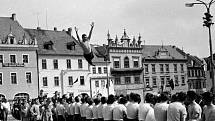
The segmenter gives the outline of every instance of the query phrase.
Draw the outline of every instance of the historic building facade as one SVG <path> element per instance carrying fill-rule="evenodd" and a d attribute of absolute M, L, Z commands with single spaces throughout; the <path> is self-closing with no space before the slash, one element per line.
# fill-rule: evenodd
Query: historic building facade
<path fill-rule="evenodd" d="M 128 94 L 131 92 L 137 93 L 141 95 L 142 97 L 144 88 L 143 77 L 142 58 L 142 52 L 141 39 L 140 34 L 137 41 L 134 37 L 132 41 L 129 37 L 124 29 L 124 32 L 120 40 L 118 40 L 117 35 L 115 39 L 116 40 L 111 39 L 109 32 L 108 35 L 108 48 L 109 56 L 111 63 L 110 65 L 111 69 L 111 76 L 113 76 L 114 80 L 114 88 L 115 92 L 117 95 L 124 94 Z"/>
<path fill-rule="evenodd" d="M 156 93 L 164 91 L 169 91 L 172 93 L 183 91 L 185 92 L 188 91 L 188 86 L 187 82 L 188 78 L 187 71 L 187 64 L 186 66 L 187 61 L 187 57 L 182 54 L 178 52 L 178 48 L 174 46 L 153 45 L 144 45 L 143 48 L 143 57 L 144 75 L 145 91 L 147 92 Z M 170 87 L 170 83 L 168 82 L 173 82 L 173 88 Z"/>
<path fill-rule="evenodd" d="M 92 97 L 94 97 L 99 94 L 103 94 L 101 95 L 104 96 L 108 97 L 109 94 L 115 94 L 114 92 L 113 77 L 111 77 L 110 72 L 110 64 L 111 64 L 108 58 L 107 48 L 104 46 L 93 46 L 92 49 L 95 55 L 93 60 L 93 64 L 97 65 L 95 66 L 91 66 L 90 71 L 90 85 Z"/>
<path fill-rule="evenodd" d="M 188 61 L 187 65 L 188 73 L 188 86 L 189 90 L 193 90 L 200 94 L 206 91 L 206 78 L 204 69 L 204 65 L 203 60 L 199 59 L 198 57 L 187 54 Z"/>
<path fill-rule="evenodd" d="M 36 38 L 29 36 L 29 34 L 25 32 L 23 28 L 18 22 L 16 19 L 16 14 L 12 14 L 12 17 L 0 17 L 0 92 L 1 96 L 5 96 L 8 100 L 11 100 L 17 97 L 27 97 L 34 98 L 38 96 L 38 79 L 37 60 L 37 56 L 36 51 L 38 47 Z"/>
<path fill-rule="evenodd" d="M 74 37 L 71 34 L 71 28 L 68 28 L 68 31 L 58 31 L 56 27 L 54 30 L 43 30 L 39 28 L 35 29 L 25 29 L 29 34 L 30 36 L 35 37 L 38 41 L 39 48 L 38 53 L 38 57 L 39 79 L 39 89 L 44 91 L 44 93 L 47 93 L 49 97 L 52 96 L 55 91 L 56 91 L 60 92 L 60 95 L 71 93 L 75 95 L 81 94 L 82 93 L 86 93 L 90 95 L 90 85 L 89 81 L 90 77 L 90 67 L 86 60 L 84 59 L 83 55 L 83 51 L 76 41 Z"/>

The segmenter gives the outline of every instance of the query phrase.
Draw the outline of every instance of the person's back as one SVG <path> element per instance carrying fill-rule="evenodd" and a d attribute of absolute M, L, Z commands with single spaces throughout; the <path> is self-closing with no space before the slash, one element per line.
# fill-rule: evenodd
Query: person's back
<path fill-rule="evenodd" d="M 157 121 L 166 121 L 167 119 L 167 111 L 169 104 L 168 104 L 165 102 L 161 103 L 157 103 L 154 108 L 154 114 Z"/>
<path fill-rule="evenodd" d="M 150 103 L 142 103 L 139 105 L 139 109 L 137 110 L 139 110 L 138 115 L 138 119 L 141 121 L 145 121 L 146 119 L 146 117 L 150 109 L 152 109 L 152 106 L 151 108 Z"/>
<path fill-rule="evenodd" d="M 184 116 L 185 118 L 187 114 L 185 106 L 180 102 L 174 102 L 170 104 L 167 110 L 167 121 L 184 121 L 182 120 Z"/>
<path fill-rule="evenodd" d="M 201 118 L 202 110 L 200 106 L 200 105 L 195 102 L 193 103 L 188 106 L 188 113 L 189 121 L 195 120 L 199 121 Z"/>
<path fill-rule="evenodd" d="M 120 121 L 118 120 L 123 120 L 126 115 L 127 117 L 127 111 L 126 107 L 122 104 L 117 104 L 119 105 L 115 105 L 115 107 L 113 109 L 113 120 Z"/>
<path fill-rule="evenodd" d="M 214 121 L 215 119 L 215 105 L 210 105 L 212 106 L 205 106 L 203 109 L 203 113 L 205 120 L 203 121 Z"/>
<path fill-rule="evenodd" d="M 127 109 L 127 118 L 130 119 L 137 119 L 138 117 L 138 111 L 139 105 L 136 101 L 136 103 L 132 102 L 129 102 L 126 107 Z"/>

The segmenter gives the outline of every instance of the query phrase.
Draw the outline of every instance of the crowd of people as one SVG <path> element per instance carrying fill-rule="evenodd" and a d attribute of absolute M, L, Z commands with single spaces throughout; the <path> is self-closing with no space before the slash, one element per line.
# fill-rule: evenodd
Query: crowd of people
<path fill-rule="evenodd" d="M 162 92 L 161 94 L 155 95 L 148 93 L 144 96 L 144 100 L 141 101 L 141 96 L 135 93 L 131 93 L 128 95 L 120 95 L 118 96 L 110 95 L 106 97 L 99 95 L 94 98 L 92 98 L 86 94 L 82 94 L 74 97 L 72 94 L 68 96 L 64 95 L 61 97 L 57 93 L 51 98 L 41 95 L 37 98 L 32 100 L 22 99 L 24 100 L 18 100 L 14 105 L 14 107 L 18 113 L 14 115 L 20 115 L 20 119 L 23 121 L 215 121 L 215 107 L 213 103 L 214 97 L 211 92 L 206 92 L 201 95 L 196 94 L 194 91 L 188 91 L 187 93 L 181 92 L 171 95 L 167 92 Z M 8 103 L 5 99 L 2 104 L 1 102 L 0 114 L 2 115 L 4 109 L 8 107 Z M 2 121 L 8 121 L 5 117 Z"/>

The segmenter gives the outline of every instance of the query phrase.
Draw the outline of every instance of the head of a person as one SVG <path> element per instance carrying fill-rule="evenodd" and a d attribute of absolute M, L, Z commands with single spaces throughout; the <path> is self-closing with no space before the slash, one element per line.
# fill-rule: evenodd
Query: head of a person
<path fill-rule="evenodd" d="M 213 95 L 211 92 L 207 92 L 203 93 L 203 94 L 202 98 L 203 96 L 203 100 L 204 104 L 208 105 L 212 103 L 213 101 L 214 96 Z"/>
<path fill-rule="evenodd" d="M 92 98 L 88 97 L 87 98 L 87 103 L 90 105 L 94 104 L 93 103 L 93 102 Z"/>
<path fill-rule="evenodd" d="M 154 103 L 154 95 L 150 93 L 147 93 L 145 96 L 145 102 L 148 103 Z"/>
<path fill-rule="evenodd" d="M 187 101 L 191 102 L 195 100 L 196 100 L 197 96 L 196 92 L 192 91 L 188 91 L 187 94 Z"/>
<path fill-rule="evenodd" d="M 127 103 L 127 99 L 124 97 L 120 97 L 119 100 L 119 104 L 121 104 L 125 105 Z"/>
<path fill-rule="evenodd" d="M 115 101 L 115 96 L 111 94 L 111 95 L 108 96 L 107 104 L 113 104 Z"/>
<path fill-rule="evenodd" d="M 100 103 L 100 98 L 96 98 L 93 100 L 96 106 L 97 105 Z"/>
<path fill-rule="evenodd" d="M 164 92 L 160 94 L 159 99 L 160 102 L 167 102 L 170 98 L 168 94 L 168 93 L 167 93 Z"/>
<path fill-rule="evenodd" d="M 40 104 L 39 98 L 35 98 L 35 104 Z"/>
<path fill-rule="evenodd" d="M 101 97 L 101 104 L 103 104 L 107 103 L 107 98 L 105 97 Z"/>
<path fill-rule="evenodd" d="M 82 34 L 82 39 L 84 43 L 86 40 L 87 42 L 88 38 L 86 34 Z"/>
<path fill-rule="evenodd" d="M 75 102 L 79 102 L 80 100 L 79 101 L 79 96 L 76 96 L 75 98 Z"/>
<path fill-rule="evenodd" d="M 184 102 L 186 99 L 187 95 L 183 92 L 179 92 L 177 96 L 177 101 L 182 102 Z"/>

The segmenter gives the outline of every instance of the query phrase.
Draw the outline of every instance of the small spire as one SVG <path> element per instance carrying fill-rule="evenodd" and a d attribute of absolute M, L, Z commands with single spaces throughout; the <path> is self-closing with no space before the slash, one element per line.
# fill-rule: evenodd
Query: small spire
<path fill-rule="evenodd" d="M 133 36 L 133 40 L 132 45 L 135 46 L 136 42 L 135 36 Z"/>
<path fill-rule="evenodd" d="M 141 36 L 139 32 L 138 39 L 139 42 L 141 40 Z"/>
<path fill-rule="evenodd" d="M 124 29 L 124 36 L 126 36 L 126 29 Z"/>
<path fill-rule="evenodd" d="M 107 36 L 108 40 L 111 39 L 110 36 L 109 29 L 108 32 Z"/>
<path fill-rule="evenodd" d="M 163 40 L 161 40 L 162 44 L 162 49 L 164 47 L 163 44 Z"/>

